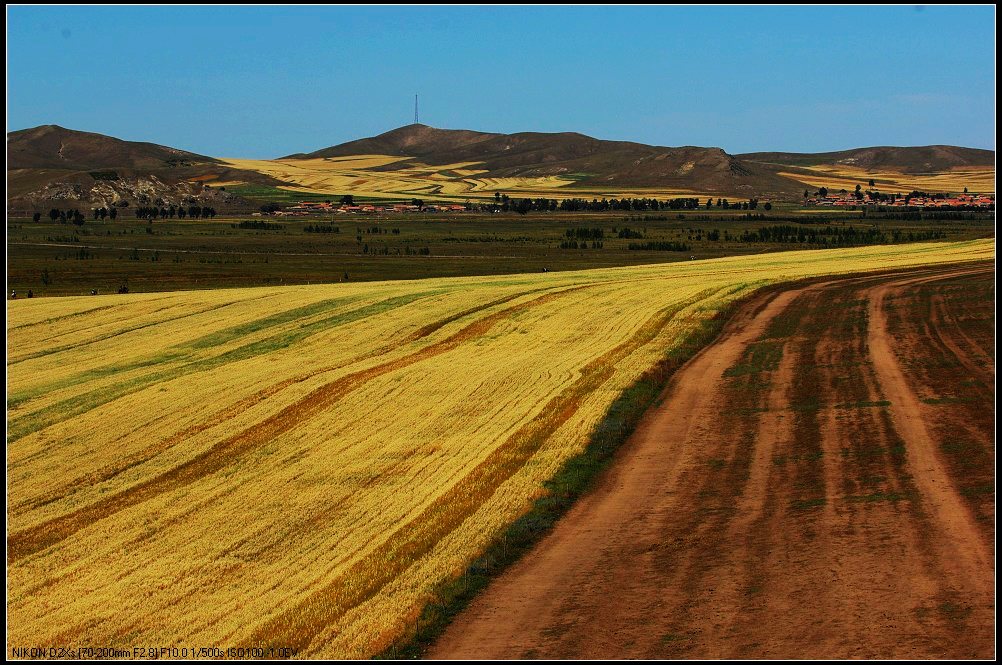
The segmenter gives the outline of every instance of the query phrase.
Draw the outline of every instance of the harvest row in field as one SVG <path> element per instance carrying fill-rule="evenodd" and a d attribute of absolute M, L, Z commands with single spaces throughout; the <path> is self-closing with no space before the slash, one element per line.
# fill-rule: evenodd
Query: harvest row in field
<path fill-rule="evenodd" d="M 8 326 L 8 510 L 9 642 L 29 644 L 84 643 L 129 648 L 137 644 L 268 645 L 294 648 L 302 655 L 358 657 L 376 653 L 407 627 L 438 581 L 459 574 L 484 545 L 543 493 L 542 482 L 578 452 L 621 392 L 728 303 L 768 282 L 818 275 L 992 258 L 992 240 L 784 253 L 653 266 L 484 278 L 465 278 L 20 301 L 10 303 Z"/>

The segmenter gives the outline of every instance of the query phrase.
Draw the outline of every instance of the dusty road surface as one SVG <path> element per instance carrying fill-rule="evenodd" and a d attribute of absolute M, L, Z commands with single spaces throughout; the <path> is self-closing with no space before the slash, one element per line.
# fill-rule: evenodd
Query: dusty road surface
<path fill-rule="evenodd" d="M 525 558 L 502 575 L 458 617 L 426 655 L 435 658 L 988 658 L 994 657 L 994 267 L 981 265 L 835 280 L 763 295 L 738 313 L 719 341 L 686 364 L 598 483 Z"/>

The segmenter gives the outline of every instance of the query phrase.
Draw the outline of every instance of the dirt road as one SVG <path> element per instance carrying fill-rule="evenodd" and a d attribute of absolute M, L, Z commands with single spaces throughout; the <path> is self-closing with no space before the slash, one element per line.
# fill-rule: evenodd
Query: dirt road
<path fill-rule="evenodd" d="M 994 657 L 994 273 L 991 265 L 837 280 L 765 295 L 741 309 L 720 339 L 683 368 L 599 482 L 526 557 L 499 578 L 461 614 L 426 655 L 435 658 L 985 658 Z"/>

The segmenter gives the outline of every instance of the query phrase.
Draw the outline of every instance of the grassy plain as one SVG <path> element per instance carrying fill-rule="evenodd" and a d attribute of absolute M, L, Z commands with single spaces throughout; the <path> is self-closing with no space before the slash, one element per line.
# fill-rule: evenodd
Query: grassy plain
<path fill-rule="evenodd" d="M 11 217 L 7 222 L 8 285 L 23 295 L 29 288 L 37 295 L 84 295 L 96 288 L 100 294 L 113 293 L 125 283 L 132 292 L 323 283 L 357 281 L 543 272 L 684 261 L 803 248 L 797 241 L 742 241 L 744 233 L 787 224 L 810 233 L 828 228 L 882 231 L 889 241 L 899 232 L 898 242 L 938 232 L 945 241 L 994 236 L 994 215 L 921 215 L 922 219 L 905 220 L 847 211 L 801 210 L 778 206 L 763 218 L 747 219 L 747 213 L 718 209 L 676 213 L 531 213 L 525 216 L 464 213 L 452 216 L 421 214 L 386 216 L 342 216 L 322 218 L 219 218 L 210 221 L 168 220 L 148 224 L 125 215 L 114 222 L 87 222 L 81 227 Z M 601 247 L 561 248 L 575 229 L 602 229 Z M 686 250 L 630 249 L 631 244 L 680 242 Z M 243 221 L 265 221 L 272 229 L 240 228 Z M 331 226 L 339 233 L 308 233 L 306 227 Z M 618 238 L 625 228 L 642 237 Z"/>
<path fill-rule="evenodd" d="M 8 641 L 13 644 L 62 644 L 292 647 L 299 656 L 364 657 L 379 652 L 409 628 L 440 582 L 460 575 L 481 550 L 547 491 L 542 484 L 580 452 L 617 398 L 719 310 L 762 284 L 818 275 L 993 258 L 994 240 L 975 240 L 737 256 L 705 261 L 479 278 L 456 278 L 20 300 L 8 303 Z"/>

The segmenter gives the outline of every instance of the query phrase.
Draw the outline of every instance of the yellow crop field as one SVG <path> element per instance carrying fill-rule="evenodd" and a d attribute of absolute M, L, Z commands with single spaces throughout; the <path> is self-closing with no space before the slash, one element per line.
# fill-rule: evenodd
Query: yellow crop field
<path fill-rule="evenodd" d="M 993 258 L 994 240 L 790 252 L 646 266 L 525 275 L 20 300 L 7 302 L 8 643 L 16 645 L 231 647 L 262 645 L 294 648 L 299 656 L 349 658 L 371 656 L 407 630 L 437 583 L 462 571 L 487 543 L 545 492 L 541 483 L 586 446 L 590 433 L 620 393 L 716 311 L 760 285 L 801 277 Z"/>
<path fill-rule="evenodd" d="M 852 192 L 857 184 L 862 186 L 864 190 L 869 189 L 869 179 L 875 180 L 875 188 L 886 193 L 896 192 L 905 193 L 916 190 L 928 192 L 959 193 L 966 187 L 972 192 L 983 193 L 995 193 L 995 172 L 993 167 L 981 167 L 959 168 L 937 174 L 908 174 L 892 171 L 870 171 L 859 168 L 843 166 L 816 166 L 794 171 L 782 171 L 778 174 L 806 183 L 813 187 L 826 187 L 830 190 L 845 189 Z"/>
<path fill-rule="evenodd" d="M 424 199 L 460 202 L 467 200 L 493 199 L 495 191 L 500 191 L 515 196 L 535 198 L 650 197 L 696 196 L 697 192 L 674 189 L 642 189 L 623 191 L 612 189 L 576 188 L 572 191 L 561 191 L 576 182 L 573 178 L 554 176 L 489 178 L 480 176 L 485 170 L 474 168 L 480 163 L 470 162 L 432 166 L 416 163 L 390 171 L 372 170 L 409 158 L 383 155 L 364 155 L 346 157 L 270 160 L 222 159 L 227 165 L 268 175 L 292 184 L 281 188 L 290 191 L 317 194 L 342 194 L 348 192 L 360 197 L 419 197 Z M 219 185 L 239 184 L 231 181 Z"/>

